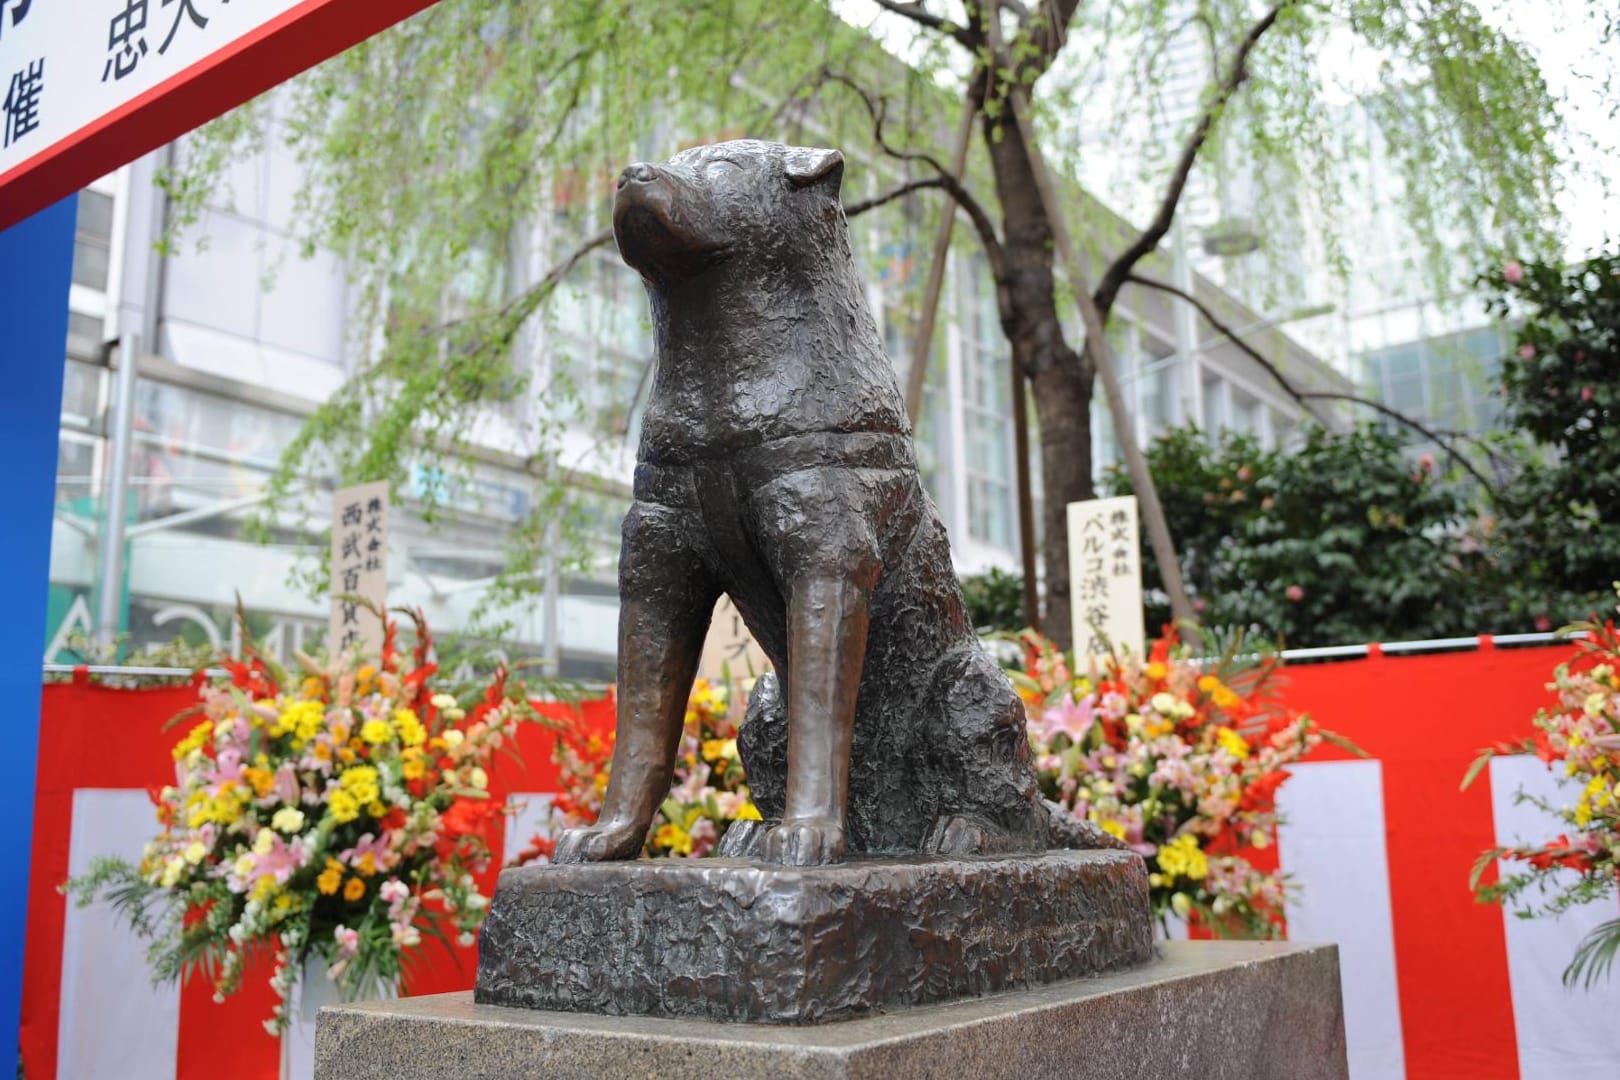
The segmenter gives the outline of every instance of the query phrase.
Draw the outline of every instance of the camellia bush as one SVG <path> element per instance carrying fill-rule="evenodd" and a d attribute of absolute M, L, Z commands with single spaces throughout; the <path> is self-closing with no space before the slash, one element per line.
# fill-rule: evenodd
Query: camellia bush
<path fill-rule="evenodd" d="M 1260 938 L 1280 936 L 1286 883 L 1278 872 L 1258 868 L 1250 857 L 1276 843 L 1278 789 L 1288 780 L 1287 767 L 1327 740 L 1358 753 L 1353 746 L 1282 704 L 1273 694 L 1280 663 L 1273 654 L 1241 659 L 1238 638 L 1211 667 L 1194 663 L 1173 633 L 1154 642 L 1146 658 L 1127 653 L 1092 660 L 1082 672 L 1040 635 L 1024 632 L 1025 671 L 1011 673 L 1029 712 L 1029 736 L 1042 793 L 1069 813 L 1122 840 L 1148 860 L 1153 911 L 1161 921 L 1184 917 L 1217 933 Z"/>
<path fill-rule="evenodd" d="M 533 711 L 499 671 L 470 708 L 434 688 L 430 637 L 421 622 L 414 651 L 403 657 L 395 647 L 395 624 L 389 623 L 379 664 L 319 666 L 310 660 L 301 675 L 287 672 L 248 643 L 246 660 L 221 660 L 230 678 L 201 688 L 199 705 L 181 717 L 187 731 L 174 745 L 175 781 L 155 794 L 158 831 L 137 864 L 104 857 L 63 888 L 83 905 L 103 895 L 149 945 L 148 959 L 158 980 L 177 980 L 199 972 L 214 985 L 216 1001 L 237 992 L 252 956 L 268 956 L 279 1002 L 265 1026 L 275 1034 L 289 1022 L 288 1000 L 308 958 L 317 958 L 347 998 L 374 996 L 398 983 L 404 964 L 428 935 L 471 943 L 489 903 L 473 879 L 491 859 L 487 830 L 506 808 L 487 795 L 494 755 Z"/>
<path fill-rule="evenodd" d="M 1494 757 L 1533 753 L 1566 782 L 1574 802 L 1555 804 L 1520 792 L 1517 798 L 1531 802 L 1564 825 L 1566 830 L 1540 844 L 1496 847 L 1484 852 L 1474 867 L 1472 882 L 1479 900 L 1513 906 L 1522 918 L 1556 915 L 1579 905 L 1612 900 L 1620 890 L 1620 634 L 1612 617 L 1601 623 L 1576 624 L 1589 635 L 1577 643 L 1576 657 L 1556 667 L 1550 689 L 1555 699 L 1534 716 L 1531 736 L 1483 750 L 1463 778 L 1466 789 Z M 1620 947 L 1620 918 L 1603 922 L 1582 941 L 1564 974 L 1565 983 L 1591 985 L 1610 971 Z M 1506 866 L 1496 881 L 1485 880 L 1488 869 L 1499 860 Z"/>
<path fill-rule="evenodd" d="M 1509 424 L 1541 449 L 1501 492 L 1498 540 L 1506 605 L 1523 621 L 1561 624 L 1604 608 L 1620 550 L 1620 249 L 1572 265 L 1511 261 L 1480 282 L 1492 291 L 1489 311 L 1518 328 L 1513 348 L 1502 364 L 1501 383 Z"/>

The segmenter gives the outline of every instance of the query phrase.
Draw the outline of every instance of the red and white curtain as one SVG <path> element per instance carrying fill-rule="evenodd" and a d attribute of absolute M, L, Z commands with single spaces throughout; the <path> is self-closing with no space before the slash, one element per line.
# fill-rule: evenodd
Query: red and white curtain
<path fill-rule="evenodd" d="M 1286 913 L 1290 938 L 1339 943 L 1351 1071 L 1354 1080 L 1613 1080 L 1620 1075 L 1620 976 L 1589 991 L 1564 988 L 1559 977 L 1577 942 L 1594 924 L 1620 915 L 1620 905 L 1593 905 L 1557 919 L 1522 920 L 1473 900 L 1466 881 L 1475 856 L 1493 843 L 1544 838 L 1561 830 L 1514 796 L 1519 789 L 1565 799 L 1541 761 L 1499 760 L 1465 793 L 1457 785 L 1479 747 L 1526 733 L 1553 666 L 1569 652 L 1562 648 L 1496 650 L 1485 640 L 1478 651 L 1415 657 L 1386 657 L 1289 668 L 1288 701 L 1370 752 L 1366 761 L 1331 750 L 1296 768 L 1279 801 L 1287 819 L 1273 854 L 1301 889 Z M 115 691 L 85 686 L 47 687 L 32 872 L 22 1034 L 29 1078 L 274 1077 L 278 1045 L 258 1024 L 270 1007 L 270 991 L 257 979 L 225 1005 L 215 1005 L 204 985 L 150 987 L 142 946 L 105 909 L 71 910 L 54 887 L 99 854 L 137 855 L 154 828 L 147 787 L 162 784 L 173 770 L 161 724 L 193 699 L 189 690 Z M 496 845 L 524 845 L 556 784 L 546 731 L 537 727 L 524 734 L 523 769 L 504 761 L 500 792 L 525 804 Z M 416 994 L 468 988 L 475 972 L 473 950 L 434 953 L 406 982 Z M 611 702 L 587 703 L 587 721 L 611 724 Z"/>

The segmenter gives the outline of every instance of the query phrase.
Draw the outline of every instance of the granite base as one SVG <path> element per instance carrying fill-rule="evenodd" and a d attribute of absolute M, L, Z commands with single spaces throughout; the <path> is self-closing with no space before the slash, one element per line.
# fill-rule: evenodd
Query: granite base
<path fill-rule="evenodd" d="M 664 860 L 525 867 L 504 871 L 480 934 L 476 1000 L 482 1004 L 621 1015 L 690 1016 L 714 1020 L 812 1024 L 886 1010 L 1028 987 L 1140 965 L 1153 955 L 1147 872 L 1141 858 L 1128 850 L 1055 851 L 953 859 L 923 856 L 861 860 L 804 870 L 726 859 Z"/>
<path fill-rule="evenodd" d="M 1009 993 L 816 1026 L 766 1026 L 685 1019 L 592 1016 L 475 1004 L 471 992 L 327 1007 L 320 1013 L 316 1052 L 316 1080 L 464 1078 L 471 1080 L 656 1077 L 660 1080 L 713 1080 L 717 1075 L 745 1080 L 911 1080 L 965 1075 L 980 1080 L 1348 1080 L 1337 947 L 1329 945 L 1245 942 L 1174 942 L 1161 945 L 1159 960 L 1128 971 Z"/>

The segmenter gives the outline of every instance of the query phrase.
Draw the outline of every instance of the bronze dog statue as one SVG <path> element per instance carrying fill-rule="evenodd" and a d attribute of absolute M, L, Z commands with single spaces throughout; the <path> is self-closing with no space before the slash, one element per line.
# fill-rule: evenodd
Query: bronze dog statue
<path fill-rule="evenodd" d="M 838 152 L 740 140 L 685 151 L 663 165 L 632 164 L 620 176 L 613 225 L 621 255 L 646 281 L 656 333 L 656 367 L 639 449 L 633 504 L 622 526 L 618 740 L 600 821 L 560 836 L 553 858 L 563 862 L 635 857 L 671 781 L 687 701 L 713 605 L 728 593 L 778 673 L 757 683 L 738 739 L 748 780 L 767 827 L 730 829 L 719 852 L 802 866 L 836 862 L 849 853 L 987 853 L 1081 845 L 1073 836 L 1055 836 L 1030 765 L 1023 706 L 1006 677 L 982 650 L 967 619 L 944 528 L 920 481 L 901 395 L 854 264 L 840 194 L 844 160 Z"/>

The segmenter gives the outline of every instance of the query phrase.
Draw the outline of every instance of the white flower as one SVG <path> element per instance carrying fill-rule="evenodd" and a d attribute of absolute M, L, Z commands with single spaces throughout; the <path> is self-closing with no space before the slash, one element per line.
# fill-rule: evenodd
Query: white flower
<path fill-rule="evenodd" d="M 464 947 L 469 947 L 476 943 L 476 935 L 471 931 L 463 930 L 458 937 L 458 944 Z"/>
<path fill-rule="evenodd" d="M 291 834 L 299 832 L 303 829 L 306 822 L 306 817 L 300 809 L 290 806 L 283 806 L 272 817 L 271 824 L 274 829 L 284 833 Z"/>
<path fill-rule="evenodd" d="M 267 829 L 262 829 L 255 837 L 252 848 L 254 854 L 263 856 L 270 853 L 274 844 L 274 833 Z"/>
<path fill-rule="evenodd" d="M 165 888 L 172 888 L 177 884 L 185 869 L 186 865 L 185 860 L 178 856 L 173 856 L 166 863 L 160 879 L 160 885 Z"/>
<path fill-rule="evenodd" d="M 185 850 L 184 855 L 185 861 L 194 866 L 200 863 L 207 856 L 208 848 L 199 841 L 193 841 Z"/>
<path fill-rule="evenodd" d="M 461 745 L 464 739 L 464 734 L 458 730 L 452 729 L 444 732 L 442 737 L 447 747 L 454 749 Z"/>
<path fill-rule="evenodd" d="M 482 767 L 474 766 L 471 771 L 469 777 L 472 787 L 479 790 L 485 790 L 488 786 L 488 774 Z"/>
<path fill-rule="evenodd" d="M 452 695 L 445 693 L 437 693 L 432 696 L 430 700 L 434 708 L 442 711 L 457 708 L 458 704 L 457 699 Z"/>

